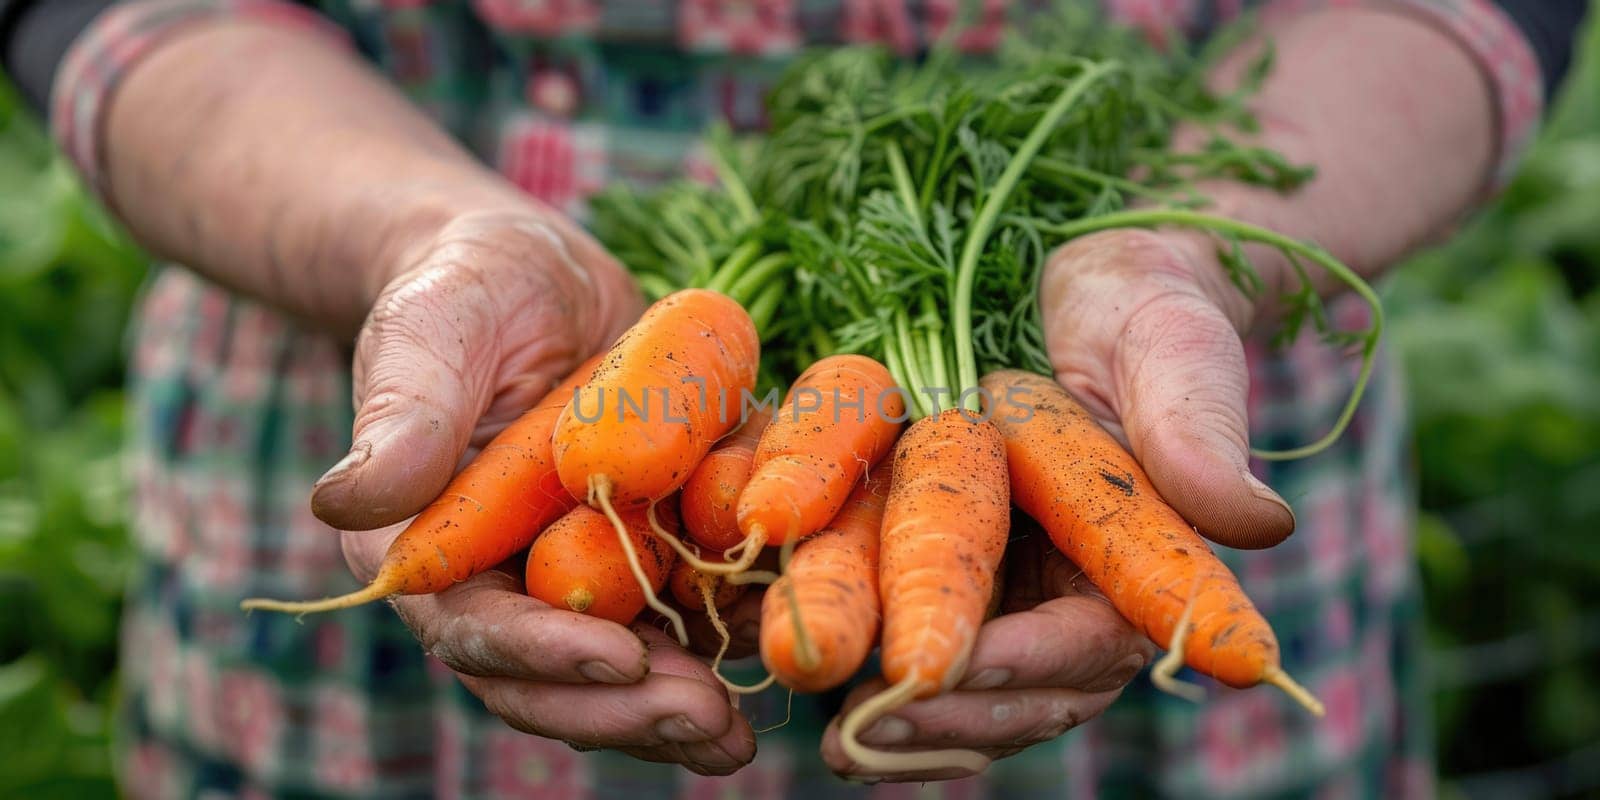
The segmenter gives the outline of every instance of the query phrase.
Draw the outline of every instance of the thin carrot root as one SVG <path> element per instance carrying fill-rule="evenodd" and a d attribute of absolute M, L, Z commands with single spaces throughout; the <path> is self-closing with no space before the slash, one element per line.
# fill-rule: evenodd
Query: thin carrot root
<path fill-rule="evenodd" d="M 727 552 L 731 554 L 735 548 L 741 552 L 736 561 L 722 562 L 708 561 L 699 557 L 694 551 L 679 538 L 660 525 L 655 512 L 655 505 L 653 502 L 647 510 L 647 519 L 655 535 L 664 541 L 687 563 L 697 571 L 705 574 L 720 575 L 734 575 L 746 571 L 755 561 L 765 543 L 765 536 L 759 533 L 752 535 Z"/>
<path fill-rule="evenodd" d="M 630 569 L 644 594 L 648 606 L 669 620 L 681 646 L 687 647 L 689 642 L 686 627 L 681 615 L 658 597 L 644 571 L 625 525 L 611 503 L 611 481 L 606 475 L 590 475 L 588 492 L 589 502 L 597 504 L 615 529 Z"/>
<path fill-rule="evenodd" d="M 763 570 L 751 570 L 741 573 L 727 576 L 723 579 L 729 584 L 733 585 L 756 584 L 771 584 L 777 581 L 780 576 L 775 572 Z"/>
<path fill-rule="evenodd" d="M 893 686 L 863 702 L 844 717 L 840 727 L 840 744 L 846 755 L 855 763 L 874 773 L 895 773 L 916 772 L 955 767 L 977 774 L 987 769 L 992 760 L 973 750 L 954 749 L 901 753 L 878 750 L 861 744 L 858 737 L 861 731 L 886 714 L 904 706 L 913 700 L 920 681 L 913 673 Z"/>
<path fill-rule="evenodd" d="M 801 607 L 792 581 L 784 587 L 785 600 L 789 606 L 792 627 L 796 638 L 796 664 L 804 671 L 809 672 L 815 670 L 820 664 L 820 656 L 803 623 Z M 786 571 L 787 567 L 797 543 L 797 538 L 790 536 L 780 548 L 780 571 Z"/>
<path fill-rule="evenodd" d="M 791 622 L 795 637 L 795 656 L 796 664 L 803 672 L 812 672 L 820 666 L 821 658 L 802 621 L 801 609 L 792 579 L 784 588 L 784 595 L 790 610 Z"/>
<path fill-rule="evenodd" d="M 1194 599 L 1192 594 L 1179 618 L 1167 651 L 1151 669 L 1151 681 L 1159 690 L 1196 703 L 1202 702 L 1205 697 L 1205 690 L 1199 685 L 1179 680 L 1175 676 L 1176 672 L 1185 665 L 1185 646 L 1192 627 L 1191 616 L 1194 605 Z"/>
<path fill-rule="evenodd" d="M 1262 681 L 1280 689 L 1315 716 L 1320 717 L 1324 716 L 1325 710 L 1323 703 L 1319 700 L 1307 689 L 1294 680 L 1289 674 L 1277 666 L 1271 666 L 1266 669 Z"/>
<path fill-rule="evenodd" d="M 792 720 L 792 704 L 794 693 L 794 689 L 789 689 L 787 696 L 785 716 L 783 720 L 770 726 L 752 730 L 756 734 L 764 734 L 786 726 Z"/>
<path fill-rule="evenodd" d="M 707 617 L 722 642 L 711 665 L 713 673 L 729 692 L 737 695 L 754 694 L 763 691 L 775 683 L 776 675 L 770 672 L 764 680 L 748 686 L 733 683 L 720 672 L 720 666 L 731 642 L 731 636 L 725 624 L 721 618 L 715 602 L 715 594 L 712 588 L 712 581 L 702 576 L 698 581 L 698 587 L 705 604 Z"/>
<path fill-rule="evenodd" d="M 266 598 L 250 598 L 241 602 L 240 606 L 243 611 L 261 610 L 293 614 L 299 617 L 309 614 L 350 608 L 387 597 L 398 592 L 386 582 L 375 581 L 366 587 L 344 595 L 313 601 L 283 601 Z"/>

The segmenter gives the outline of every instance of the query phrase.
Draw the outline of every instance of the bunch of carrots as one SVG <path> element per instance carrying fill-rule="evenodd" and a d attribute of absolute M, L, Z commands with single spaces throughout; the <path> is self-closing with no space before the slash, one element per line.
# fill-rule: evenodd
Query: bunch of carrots
<path fill-rule="evenodd" d="M 636 324 L 493 440 L 395 540 L 372 584 L 346 597 L 303 603 L 251 600 L 244 607 L 303 613 L 339 609 L 393 595 L 437 592 L 525 551 L 527 593 L 553 606 L 626 624 L 650 608 L 687 640 L 683 614 L 705 614 L 728 642 L 718 613 L 762 583 L 759 655 L 771 678 L 740 693 L 775 682 L 798 692 L 821 692 L 851 680 L 877 647 L 888 689 L 850 712 L 840 728 L 846 753 L 868 769 L 891 771 L 988 763 L 977 752 L 888 753 L 861 746 L 857 734 L 885 712 L 957 685 L 992 603 L 1014 506 L 1033 519 L 1133 625 L 1169 652 L 1151 671 L 1157 685 L 1188 697 L 1196 688 L 1173 678 L 1183 664 L 1234 688 L 1273 684 L 1318 715 L 1322 705 L 1282 669 L 1274 633 L 1207 542 L 1157 494 L 1137 462 L 1048 376 L 1035 292 L 1046 249 L 1081 234 L 1115 227 L 1183 225 L 1210 231 L 1243 290 L 1260 290 L 1240 243 L 1278 247 L 1302 273 L 1286 336 L 1308 321 L 1328 338 L 1362 343 L 1364 378 L 1382 321 L 1355 335 L 1329 329 L 1305 271 L 1316 264 L 1377 303 L 1361 280 L 1318 247 L 1204 213 L 1203 181 L 1240 179 L 1290 191 L 1310 173 L 1223 134 L 1250 122 L 1242 107 L 1251 85 L 1221 97 L 1202 87 L 1205 59 L 1156 54 L 1135 38 L 1093 25 L 1033 26 L 1051 50 L 1018 39 L 995 64 L 959 68 L 944 49 L 916 68 L 900 68 L 876 50 L 852 48 L 799 64 L 772 96 L 773 131 L 757 141 L 715 137 L 716 186 L 674 185 L 645 196 L 613 191 L 597 205 L 596 231 L 657 299 Z M 1166 144 L 1178 124 L 1202 125 L 1214 135 L 1201 152 L 1177 153 Z M 1276 457 L 1305 453 L 1336 437 L 1357 397 L 1323 441 Z"/>

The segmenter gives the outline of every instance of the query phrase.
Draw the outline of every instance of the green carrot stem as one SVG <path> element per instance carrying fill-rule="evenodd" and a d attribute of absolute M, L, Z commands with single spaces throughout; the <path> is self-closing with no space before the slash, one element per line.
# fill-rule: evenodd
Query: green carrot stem
<path fill-rule="evenodd" d="M 651 301 L 658 300 L 675 291 L 677 287 L 672 281 L 663 276 L 654 274 L 635 275 L 635 279 L 644 293 Z"/>
<path fill-rule="evenodd" d="M 924 229 L 919 203 L 912 180 L 901 149 L 897 143 L 891 140 L 887 145 L 886 152 L 894 183 L 901 202 L 912 216 L 919 231 Z"/>
<path fill-rule="evenodd" d="M 742 222 L 753 225 L 760 220 L 760 215 L 746 184 L 739 176 L 728 157 L 727 148 L 731 146 L 731 134 L 725 125 L 719 123 L 713 130 L 709 140 L 712 145 L 708 148 L 714 172 L 734 204 Z"/>
<path fill-rule="evenodd" d="M 1101 62 L 1089 66 L 1060 93 L 1018 148 L 985 199 L 968 233 L 957 267 L 951 312 L 953 320 L 957 367 L 957 384 L 951 387 L 958 396 L 965 388 L 977 386 L 979 379 L 972 339 L 973 324 L 972 297 L 978 262 L 999 215 L 1028 165 L 1057 127 L 1068 110 L 1086 93 L 1090 86 L 1119 67 L 1113 62 Z M 976 395 L 968 399 L 968 410 L 978 412 Z"/>
<path fill-rule="evenodd" d="M 786 291 L 784 283 L 772 283 L 745 307 L 757 331 L 760 339 L 766 340 L 767 330 Z"/>
<path fill-rule="evenodd" d="M 755 241 L 746 241 L 730 253 L 721 264 L 715 267 L 708 279 L 704 283 L 702 287 L 732 296 L 731 285 L 746 265 L 760 253 L 760 243 Z"/>
<path fill-rule="evenodd" d="M 744 269 L 737 279 L 733 281 L 727 292 L 729 296 L 742 302 L 746 299 L 763 291 L 768 284 L 788 270 L 791 265 L 790 257 L 785 253 L 771 253 L 757 260 Z"/>
<path fill-rule="evenodd" d="M 928 411 L 924 404 L 925 398 L 920 389 L 909 376 L 896 341 L 892 339 L 884 343 L 884 363 L 899 386 L 907 392 L 907 410 L 913 419 L 920 419 L 928 415 Z"/>
<path fill-rule="evenodd" d="M 922 387 L 932 385 L 928 383 L 928 376 L 923 370 L 923 365 L 918 357 L 916 345 L 911 334 L 908 316 L 903 309 L 896 312 L 894 318 L 895 338 L 909 383 L 903 385 L 910 391 L 919 392 Z"/>

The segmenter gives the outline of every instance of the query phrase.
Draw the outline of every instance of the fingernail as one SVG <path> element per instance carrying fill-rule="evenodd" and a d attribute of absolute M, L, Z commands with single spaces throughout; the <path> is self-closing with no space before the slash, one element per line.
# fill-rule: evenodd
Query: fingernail
<path fill-rule="evenodd" d="M 686 716 L 682 714 L 660 720 L 654 725 L 655 732 L 665 740 L 680 743 L 686 743 L 704 741 L 710 739 L 710 735 L 700 729 Z"/>
<path fill-rule="evenodd" d="M 892 745 L 899 744 L 909 741 L 915 733 L 915 728 L 909 721 L 898 717 L 884 717 L 879 720 L 861 736 L 861 740 L 880 745 Z"/>
<path fill-rule="evenodd" d="M 630 684 L 635 682 L 607 663 L 600 661 L 586 661 L 577 666 L 577 672 L 590 682 L 610 684 Z"/>
<path fill-rule="evenodd" d="M 1140 654 L 1134 653 L 1127 656 L 1109 671 L 1102 679 L 1091 686 L 1085 687 L 1085 691 L 1109 691 L 1121 688 L 1133 680 L 1145 665 L 1145 658 Z"/>
<path fill-rule="evenodd" d="M 724 770 L 736 766 L 741 763 L 716 742 L 708 741 L 692 745 L 694 763 L 709 770 L 718 771 Z M 685 747 L 686 755 L 692 748 Z"/>
<path fill-rule="evenodd" d="M 371 442 L 362 441 L 353 445 L 351 451 L 318 479 L 314 485 L 314 490 L 327 484 L 340 481 L 350 472 L 367 462 L 371 454 Z"/>
<path fill-rule="evenodd" d="M 1247 467 L 1242 473 L 1244 480 L 1254 496 L 1273 503 L 1280 507 L 1287 516 L 1292 527 L 1295 521 L 1295 515 L 1293 510 L 1281 496 L 1253 474 Z"/>
<path fill-rule="evenodd" d="M 997 688 L 1009 682 L 1012 678 L 1012 671 L 1005 668 L 990 668 L 973 675 L 961 684 L 961 688 L 971 690 L 987 690 Z"/>

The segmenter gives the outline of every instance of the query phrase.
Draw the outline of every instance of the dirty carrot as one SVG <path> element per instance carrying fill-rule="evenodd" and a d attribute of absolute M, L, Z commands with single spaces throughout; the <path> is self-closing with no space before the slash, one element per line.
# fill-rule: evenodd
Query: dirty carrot
<path fill-rule="evenodd" d="M 878 586 L 879 542 L 890 480 L 886 474 L 859 481 L 844 506 L 826 528 L 798 543 L 783 575 L 763 597 L 760 643 L 762 661 L 782 685 L 801 692 L 820 692 L 840 685 L 859 669 L 876 641 L 879 625 L 880 607 Z"/>
<path fill-rule="evenodd" d="M 886 367 L 871 358 L 859 355 L 835 355 L 818 360 L 795 381 L 784 403 L 760 437 L 755 453 L 753 473 L 738 500 L 738 525 L 751 546 L 781 544 L 807 536 L 827 525 L 844 505 L 855 483 L 891 450 L 905 418 L 905 396 Z"/>
<path fill-rule="evenodd" d="M 1136 460 L 1052 379 L 1026 372 L 1007 370 L 986 375 L 981 384 L 993 396 L 1015 398 L 993 416 L 1005 440 L 1014 501 L 1043 526 L 1054 542 L 1108 598 L 1120 613 L 1157 644 L 1175 652 L 1157 678 L 1163 682 L 1179 661 L 1230 686 L 1241 688 L 1266 683 L 1279 687 L 1315 714 L 1322 714 L 1322 704 L 1281 669 L 1277 638 L 1227 568 L 1189 524 L 1160 498 Z"/>
<path fill-rule="evenodd" d="M 990 605 L 1009 530 L 1009 499 L 1004 441 L 995 425 L 972 419 L 964 409 L 953 409 L 920 420 L 907 430 L 894 453 L 892 482 L 882 527 L 879 574 L 883 622 L 881 661 L 889 688 L 853 709 L 841 723 L 841 745 L 850 759 L 874 772 L 904 772 L 955 766 L 979 773 L 990 761 L 976 751 L 958 750 L 894 753 L 867 748 L 858 742 L 859 731 L 882 715 L 913 700 L 934 696 L 954 686 L 964 673 L 980 627 Z"/>
<path fill-rule="evenodd" d="M 530 549 L 525 575 L 527 594 L 558 608 L 564 608 L 626 625 L 649 605 L 670 619 L 677 617 L 676 611 L 663 604 L 655 594 L 664 589 L 676 559 L 672 551 L 657 540 L 642 508 L 616 512 L 625 527 L 626 538 L 619 539 L 611 522 L 603 512 L 579 504 L 545 530 Z M 648 580 L 641 583 L 634 575 L 643 573 Z M 671 520 L 676 514 L 664 514 L 663 519 Z"/>
<path fill-rule="evenodd" d="M 608 351 L 588 382 L 576 390 L 553 435 L 556 466 L 563 486 L 611 518 L 619 542 L 626 545 L 629 536 L 616 508 L 646 508 L 645 524 L 657 528 L 647 509 L 679 488 L 715 442 L 738 424 L 745 396 L 754 389 L 759 363 L 759 343 L 754 325 L 743 307 L 727 296 L 711 290 L 684 289 L 655 302 Z M 680 618 L 671 614 L 680 644 L 688 641 Z M 650 597 L 648 576 L 635 568 L 635 578 Z M 669 533 L 662 539 L 677 546 L 677 536 Z"/>
<path fill-rule="evenodd" d="M 771 418 L 770 408 L 756 407 L 742 426 L 719 442 L 695 468 L 683 487 L 681 495 L 681 512 L 688 537 L 701 546 L 719 552 L 732 548 L 744 538 L 739 528 L 736 514 L 739 494 L 748 482 L 752 469 L 756 444 Z"/>
<path fill-rule="evenodd" d="M 572 402 L 556 426 L 553 448 L 561 483 L 576 496 L 625 508 L 640 508 L 677 490 L 718 439 L 739 424 L 742 394 L 754 390 L 760 347 L 748 313 L 729 297 L 709 290 L 685 289 L 654 303 L 606 354 L 588 382 L 571 395 Z"/>
<path fill-rule="evenodd" d="M 245 600 L 241 607 L 296 613 L 310 613 L 346 608 L 397 594 L 435 593 L 491 568 L 528 545 L 544 528 L 579 502 L 564 488 L 556 472 L 551 437 L 563 409 L 575 388 L 587 381 L 602 358 L 597 354 L 493 439 L 400 534 L 389 547 L 371 584 L 344 596 L 309 602 L 283 602 L 260 598 Z"/>

